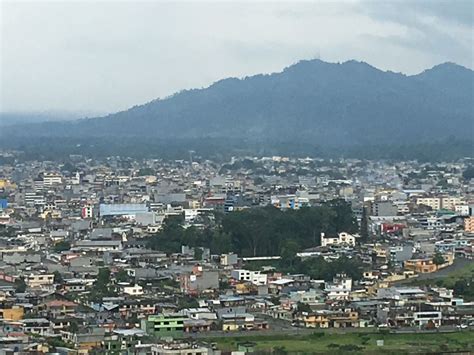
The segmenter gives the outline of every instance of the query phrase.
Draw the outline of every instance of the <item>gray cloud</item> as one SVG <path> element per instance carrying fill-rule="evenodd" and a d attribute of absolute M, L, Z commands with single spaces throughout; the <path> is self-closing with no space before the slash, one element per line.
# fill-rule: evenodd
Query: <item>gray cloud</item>
<path fill-rule="evenodd" d="M 474 26 L 474 3 L 470 0 L 385 0 L 379 1 L 369 0 L 365 0 L 356 5 L 360 10 L 365 12 L 374 18 L 383 21 L 387 20 L 415 27 L 423 23 L 422 19 L 429 19 L 434 23 L 442 22 L 461 26 L 470 27 Z"/>
<path fill-rule="evenodd" d="M 360 1 L 354 0 L 299 2 L 207 2 L 117 1 L 21 2 L 8 0 L 1 3 L 1 80 L 0 111 L 56 110 L 113 112 L 160 97 L 164 97 L 182 89 L 206 86 L 217 80 L 230 76 L 240 77 L 277 71 L 299 60 L 317 57 L 329 61 L 362 60 L 382 69 L 415 73 L 444 61 L 453 61 L 472 68 L 472 1 L 440 1 Z"/>
<path fill-rule="evenodd" d="M 378 2 L 372 1 L 363 1 L 357 4 L 357 9 L 376 21 L 383 23 L 390 22 L 401 26 L 406 30 L 399 34 L 384 36 L 373 34 L 366 34 L 365 38 L 379 44 L 384 43 L 401 48 L 410 49 L 427 54 L 441 61 L 447 60 L 457 62 L 469 67 L 473 67 L 474 3 L 470 0 L 420 0 L 416 1 L 404 0 L 395 0 Z"/>

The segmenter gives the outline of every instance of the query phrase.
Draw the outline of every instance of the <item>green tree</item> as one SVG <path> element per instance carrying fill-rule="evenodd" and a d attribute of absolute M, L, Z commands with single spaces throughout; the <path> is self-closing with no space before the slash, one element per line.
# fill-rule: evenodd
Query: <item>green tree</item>
<path fill-rule="evenodd" d="M 194 250 L 194 259 L 199 261 L 202 260 L 203 256 L 203 249 L 199 247 L 195 247 Z"/>
<path fill-rule="evenodd" d="M 139 176 L 144 176 L 155 175 L 155 171 L 151 168 L 140 168 L 137 174 Z"/>
<path fill-rule="evenodd" d="M 220 229 L 215 229 L 212 233 L 212 237 L 211 250 L 213 253 L 220 254 L 232 251 L 233 250 L 231 238 L 229 234 L 224 232 L 219 228 Z"/>
<path fill-rule="evenodd" d="M 460 296 L 464 295 L 467 289 L 468 289 L 468 285 L 466 281 L 467 280 L 461 279 L 456 281 L 453 287 L 453 291 L 456 296 Z"/>
<path fill-rule="evenodd" d="M 19 293 L 23 293 L 26 291 L 27 285 L 24 279 L 24 277 L 20 277 L 14 280 L 15 287 L 15 292 Z"/>
<path fill-rule="evenodd" d="M 70 332 L 75 333 L 79 330 L 79 326 L 77 321 L 73 320 L 70 323 L 69 330 Z"/>
<path fill-rule="evenodd" d="M 446 262 L 443 256 L 440 252 L 436 252 L 433 258 L 433 263 L 438 267 Z"/>
<path fill-rule="evenodd" d="M 463 178 L 467 180 L 474 179 L 474 165 L 472 166 L 470 166 L 465 169 L 462 175 L 463 175 Z"/>
<path fill-rule="evenodd" d="M 111 273 L 109 268 L 105 267 L 104 268 L 100 268 L 98 274 L 95 284 L 95 286 L 99 289 L 107 289 L 107 287 L 110 281 L 110 277 Z"/>
<path fill-rule="evenodd" d="M 299 250 L 299 245 L 296 241 L 292 240 L 287 240 L 283 242 L 283 245 L 281 249 L 281 258 L 282 263 L 283 263 L 290 266 L 291 267 L 293 266 L 296 258 L 296 254 Z"/>
<path fill-rule="evenodd" d="M 60 272 L 58 271 L 54 271 L 54 283 L 57 284 L 62 284 L 64 280 L 63 279 L 63 278 Z"/>
<path fill-rule="evenodd" d="M 116 294 L 114 287 L 110 287 L 111 277 L 111 273 L 109 269 L 105 267 L 99 269 L 98 275 L 89 294 L 89 298 L 93 301 L 101 301 L 105 297 L 115 296 Z"/>
<path fill-rule="evenodd" d="M 123 270 L 119 270 L 114 276 L 116 282 L 126 282 L 130 281 L 130 278 L 127 272 L 128 271 L 121 269 Z"/>
<path fill-rule="evenodd" d="M 360 229 L 360 240 L 361 242 L 365 242 L 367 241 L 369 237 L 368 220 L 368 216 L 367 207 L 365 206 L 363 206 L 362 213 Z"/>
<path fill-rule="evenodd" d="M 199 307 L 199 304 L 196 298 L 188 296 L 183 296 L 178 299 L 178 307 L 179 309 L 190 308 L 195 308 Z"/>
<path fill-rule="evenodd" d="M 297 305 L 297 311 L 300 312 L 307 312 L 307 313 L 311 312 L 311 308 L 308 304 L 300 302 L 298 302 Z"/>
<path fill-rule="evenodd" d="M 61 170 L 62 172 L 66 172 L 73 173 L 77 171 L 78 170 L 71 162 L 67 162 L 62 165 Z"/>
<path fill-rule="evenodd" d="M 71 244 L 67 241 L 60 241 L 54 245 L 53 250 L 56 252 L 60 252 L 70 250 L 71 246 Z"/>
<path fill-rule="evenodd" d="M 210 248 L 212 253 L 220 253 L 232 251 L 244 256 L 257 256 L 280 255 L 284 253 L 286 257 L 290 257 L 292 253 L 303 249 L 320 245 L 320 238 L 321 232 L 332 234 L 344 231 L 351 233 L 357 232 L 359 228 L 349 203 L 342 200 L 333 200 L 321 206 L 308 207 L 297 210 L 289 210 L 283 211 L 272 206 L 260 208 L 253 208 L 226 214 L 215 213 L 213 217 L 206 220 L 204 229 L 198 229 L 194 227 L 183 228 L 184 216 L 167 217 L 162 230 L 148 239 L 147 243 L 150 248 L 170 253 L 179 252 L 182 245 L 187 245 L 191 247 L 205 247 Z"/>

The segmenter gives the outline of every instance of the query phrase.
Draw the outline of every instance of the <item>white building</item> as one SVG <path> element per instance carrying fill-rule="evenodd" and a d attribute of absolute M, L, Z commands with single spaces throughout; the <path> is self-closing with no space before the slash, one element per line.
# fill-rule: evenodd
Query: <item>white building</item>
<path fill-rule="evenodd" d="M 210 208 L 190 208 L 188 209 L 184 209 L 185 223 L 187 224 L 191 224 L 195 221 L 198 216 L 202 216 L 210 213 L 213 210 Z M 181 214 L 182 212 L 183 211 L 178 212 Z"/>
<path fill-rule="evenodd" d="M 441 326 L 442 317 L 442 313 L 437 311 L 426 311 L 424 312 L 414 312 L 413 315 L 413 322 L 415 326 L 423 327 L 424 326 L 431 322 L 437 327 Z"/>
<path fill-rule="evenodd" d="M 469 216 L 470 214 L 470 210 L 469 205 L 456 205 L 454 210 L 455 210 L 456 213 L 461 216 Z"/>
<path fill-rule="evenodd" d="M 340 232 L 337 237 L 327 237 L 326 238 L 325 233 L 321 233 L 321 244 L 323 247 L 331 245 L 342 245 L 355 246 L 356 237 L 355 236 L 345 232 Z"/>
<path fill-rule="evenodd" d="M 51 285 L 54 283 L 54 275 L 52 274 L 31 274 L 26 277 L 26 282 L 28 286 L 33 288 L 38 287 L 44 286 Z"/>
<path fill-rule="evenodd" d="M 45 186 L 49 186 L 61 184 L 62 182 L 62 176 L 56 173 L 45 173 L 43 176 L 43 182 Z"/>
<path fill-rule="evenodd" d="M 325 290 L 328 299 L 337 300 L 350 300 L 350 295 L 352 288 L 352 279 L 344 274 L 334 276 L 333 282 L 326 285 Z"/>
<path fill-rule="evenodd" d="M 260 271 L 253 271 L 242 269 L 238 269 L 236 270 L 232 270 L 231 275 L 232 278 L 239 281 L 248 281 L 256 285 L 266 285 L 267 283 L 267 275 L 265 274 L 260 273 Z"/>
<path fill-rule="evenodd" d="M 44 335 L 51 333 L 52 328 L 52 324 L 48 319 L 44 318 L 32 318 L 30 319 L 24 319 L 20 321 L 23 332 L 27 333 L 31 333 L 35 334 Z"/>
<path fill-rule="evenodd" d="M 203 307 L 199 308 L 187 308 L 182 310 L 181 312 L 186 316 L 191 319 L 202 320 L 216 320 L 217 318 L 217 314 L 209 309 L 210 308 Z"/>
<path fill-rule="evenodd" d="M 131 286 L 122 286 L 122 289 L 123 293 L 134 296 L 143 295 L 143 287 L 139 285 L 135 285 Z"/>

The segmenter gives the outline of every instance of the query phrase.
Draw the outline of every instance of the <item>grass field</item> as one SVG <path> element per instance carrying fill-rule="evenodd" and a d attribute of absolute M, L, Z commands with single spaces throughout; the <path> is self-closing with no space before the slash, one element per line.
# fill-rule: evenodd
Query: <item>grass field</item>
<path fill-rule="evenodd" d="M 474 352 L 474 331 L 464 331 L 463 332 L 447 333 L 392 334 L 372 333 L 331 333 L 317 332 L 311 335 L 289 336 L 254 336 L 232 337 L 221 337 L 207 340 L 217 343 L 217 347 L 221 350 L 226 351 L 238 350 L 240 345 L 247 343 L 254 343 L 253 349 L 257 352 L 262 352 L 278 354 L 291 353 L 299 353 L 303 354 L 310 353 L 328 353 L 341 354 L 350 353 L 379 354 L 383 353 L 390 354 L 436 353 L 449 352 Z M 384 346 L 377 346 L 377 340 L 384 340 Z"/>

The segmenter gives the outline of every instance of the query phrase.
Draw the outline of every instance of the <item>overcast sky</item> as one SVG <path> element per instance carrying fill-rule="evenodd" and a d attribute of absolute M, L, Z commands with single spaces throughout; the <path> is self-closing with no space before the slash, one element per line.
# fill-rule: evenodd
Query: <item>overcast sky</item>
<path fill-rule="evenodd" d="M 56 111 L 113 112 L 185 89 L 207 86 L 219 79 L 231 76 L 241 77 L 258 73 L 276 72 L 301 59 L 319 58 L 326 61 L 340 62 L 352 59 L 365 61 L 381 69 L 413 74 L 443 62 L 450 61 L 473 68 L 473 23 L 474 1 L 470 0 L 407 0 L 365 1 L 361 0 L 297 2 L 223 2 L 106 1 L 35 1 L 29 2 L 1 0 L 1 81 L 0 111 Z"/>

